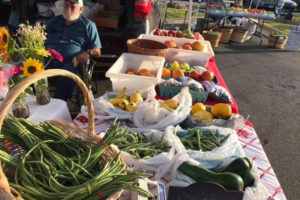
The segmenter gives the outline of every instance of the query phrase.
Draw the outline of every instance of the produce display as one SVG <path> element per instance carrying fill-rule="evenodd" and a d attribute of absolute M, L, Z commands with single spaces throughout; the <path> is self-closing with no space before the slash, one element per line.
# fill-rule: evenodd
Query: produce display
<path fill-rule="evenodd" d="M 43 123 L 40 125 L 36 125 L 24 119 L 19 120 L 9 115 L 8 115 L 4 121 L 1 134 L 1 141 L 8 140 L 20 146 L 24 152 L 22 155 L 13 155 L 3 150 L 0 150 L 0 160 L 14 170 L 14 175 L 10 180 L 10 186 L 18 191 L 20 196 L 26 199 L 85 199 L 89 198 L 94 199 L 99 198 L 99 190 L 104 199 L 123 189 L 128 189 L 135 190 L 142 193 L 147 196 L 152 196 L 151 194 L 133 184 L 138 179 L 147 176 L 148 174 L 141 172 L 132 173 L 117 156 L 115 159 L 105 162 L 104 155 L 107 148 L 106 146 L 82 140 L 69 137 L 65 132 L 48 123 Z M 102 141 L 103 144 L 109 145 L 119 140 L 118 131 L 114 123 L 107 132 Z"/>
<path fill-rule="evenodd" d="M 252 167 L 252 160 L 246 157 L 242 158 L 238 158 L 233 161 L 226 167 L 222 170 L 217 172 L 186 162 L 181 164 L 178 169 L 179 171 L 195 180 L 197 182 L 213 182 L 222 185 L 225 189 L 229 190 L 238 191 L 243 191 L 247 187 L 253 185 L 255 180 L 250 171 Z"/>
<path fill-rule="evenodd" d="M 232 7 L 225 8 L 219 5 L 217 5 L 211 4 L 207 6 L 207 9 L 210 10 L 217 10 L 224 11 L 228 10 L 226 11 L 241 12 L 245 13 L 260 14 L 273 14 L 273 12 L 267 12 L 267 11 L 263 9 L 251 8 Z"/>
<path fill-rule="evenodd" d="M 255 14 L 273 14 L 273 12 L 267 12 L 267 11 L 263 9 L 251 8 L 246 9 L 237 7 L 230 7 L 227 9 L 228 11 L 241 12 Z"/>
<path fill-rule="evenodd" d="M 226 141 L 229 136 L 230 135 L 228 135 L 224 137 L 221 136 L 217 130 L 216 133 L 215 133 L 210 130 L 200 130 L 196 128 L 192 129 L 189 129 L 187 134 L 181 137 L 178 133 L 177 135 L 187 150 L 201 150 L 205 152 L 210 151 L 220 146 Z"/>
<path fill-rule="evenodd" d="M 112 98 L 107 99 L 108 102 L 112 104 L 115 108 L 117 108 L 131 112 L 134 112 L 137 108 L 137 103 L 143 101 L 143 99 L 140 93 L 136 92 L 131 94 L 130 97 L 129 97 L 125 95 L 127 90 L 126 86 L 119 94 Z"/>
<path fill-rule="evenodd" d="M 154 35 L 169 37 L 159 37 L 151 35 L 154 39 L 166 44 L 170 48 L 178 48 L 168 50 L 169 57 L 148 56 L 128 53 L 121 56 L 109 71 L 109 76 L 112 82 L 113 92 L 107 92 L 93 101 L 94 111 L 97 133 L 90 138 L 82 131 L 80 138 L 76 138 L 76 133 L 68 133 L 49 122 L 43 122 L 37 125 L 25 119 L 18 119 L 7 114 L 2 126 L 0 139 L 4 145 L 0 149 L 0 160 L 5 173 L 8 178 L 10 188 L 21 198 L 27 200 L 46 199 L 106 199 L 125 190 L 131 191 L 148 199 L 158 199 L 165 195 L 139 184 L 147 180 L 156 181 L 163 186 L 165 182 L 172 183 L 164 186 L 166 192 L 174 182 L 174 186 L 189 185 L 192 178 L 197 182 L 211 182 L 221 185 L 227 190 L 238 191 L 244 193 L 244 197 L 251 199 L 262 199 L 259 193 L 265 189 L 257 178 L 257 169 L 250 158 L 246 157 L 240 145 L 236 129 L 244 120 L 243 116 L 232 114 L 232 97 L 220 79 L 220 84 L 214 73 L 219 74 L 217 70 L 211 71 L 207 64 L 214 53 L 208 41 L 203 41 L 200 33 L 188 30 L 180 31 L 156 29 Z M 208 5 L 207 10 L 215 10 L 219 13 L 232 11 L 256 14 L 267 14 L 265 10 L 236 8 L 232 7 L 226 10 L 218 5 Z M 84 129 L 90 126 L 87 106 L 82 106 L 81 115 L 77 125 Z M 216 102 L 207 101 L 208 97 Z M 245 187 L 252 187 L 249 192 Z M 124 191 L 124 199 L 128 199 Z M 7 145 L 8 140 L 13 146 Z M 219 34 L 217 31 L 209 34 Z M 144 101 L 143 97 L 148 96 Z M 121 120 L 122 124 L 116 121 Z"/>
<path fill-rule="evenodd" d="M 153 34 L 156 35 L 160 36 L 177 37 L 182 38 L 195 39 L 199 40 L 203 39 L 202 35 L 198 32 L 190 32 L 192 31 L 188 29 L 186 30 L 180 31 L 168 30 L 156 29 Z"/>
<path fill-rule="evenodd" d="M 222 6 L 217 4 L 209 4 L 208 6 L 207 4 L 207 9 L 212 10 L 224 10 L 226 9 Z"/>

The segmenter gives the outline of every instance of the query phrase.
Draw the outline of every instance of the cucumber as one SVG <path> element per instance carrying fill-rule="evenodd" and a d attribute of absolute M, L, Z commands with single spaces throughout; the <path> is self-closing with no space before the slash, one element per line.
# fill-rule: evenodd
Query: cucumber
<path fill-rule="evenodd" d="M 197 182 L 212 182 L 217 183 L 223 186 L 225 189 L 230 190 L 239 191 L 243 191 L 244 185 L 243 179 L 238 175 L 234 173 L 228 172 L 220 173 L 216 173 L 208 169 L 203 168 L 199 166 L 196 166 L 187 162 L 184 162 L 183 164 L 179 166 L 178 170 L 182 173 L 190 177 L 196 181 Z"/>

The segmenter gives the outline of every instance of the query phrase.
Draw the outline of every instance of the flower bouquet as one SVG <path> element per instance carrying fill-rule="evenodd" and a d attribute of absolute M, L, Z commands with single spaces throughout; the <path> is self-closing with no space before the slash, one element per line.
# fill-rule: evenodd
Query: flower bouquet
<path fill-rule="evenodd" d="M 46 33 L 45 32 L 45 25 L 41 25 L 40 23 L 35 24 L 37 25 L 32 26 L 28 24 L 20 24 L 16 36 L 16 40 L 11 40 L 11 47 L 9 51 L 10 55 L 15 55 L 16 58 L 18 54 L 23 59 L 22 66 L 23 75 L 26 77 L 39 72 L 43 71 L 51 61 L 52 59 L 56 59 L 62 62 L 63 60 L 62 56 L 54 50 L 45 48 Z M 36 82 L 34 85 L 36 98 L 36 102 L 41 105 L 49 104 L 50 100 L 50 95 L 48 89 L 48 81 L 46 78 Z"/>

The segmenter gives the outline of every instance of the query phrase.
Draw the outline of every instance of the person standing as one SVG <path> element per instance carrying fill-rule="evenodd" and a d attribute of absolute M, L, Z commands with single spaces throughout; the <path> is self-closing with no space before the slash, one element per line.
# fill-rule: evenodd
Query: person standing
<path fill-rule="evenodd" d="M 55 68 L 64 69 L 77 74 L 79 73 L 78 67 L 85 65 L 91 56 L 100 56 L 101 52 L 101 44 L 98 32 L 95 23 L 86 18 L 81 15 L 83 11 L 83 0 L 65 0 L 64 5 L 63 14 L 49 19 L 46 23 L 46 28 L 47 36 L 46 47 L 58 51 L 63 57 L 63 62 L 61 63 L 55 60 L 50 63 L 47 69 Z M 72 94 L 76 84 L 73 80 L 63 77 L 57 77 L 55 86 L 56 88 L 54 98 L 62 99 L 66 101 L 72 97 Z M 73 60 L 77 60 L 74 64 Z M 75 63 L 78 63 L 77 67 Z"/>

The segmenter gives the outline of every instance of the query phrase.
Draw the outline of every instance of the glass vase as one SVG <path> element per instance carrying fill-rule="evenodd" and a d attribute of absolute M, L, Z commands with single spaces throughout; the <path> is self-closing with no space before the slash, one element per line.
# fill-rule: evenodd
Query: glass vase
<path fill-rule="evenodd" d="M 26 97 L 26 93 L 24 92 L 22 93 L 17 97 L 12 106 L 13 115 L 18 118 L 28 118 L 29 116 L 29 108 L 26 102 L 25 101 Z"/>
<path fill-rule="evenodd" d="M 42 79 L 34 83 L 36 99 L 37 104 L 41 105 L 45 105 L 49 103 L 50 101 L 50 96 L 48 88 L 48 82 L 47 78 L 43 79 Z"/>

